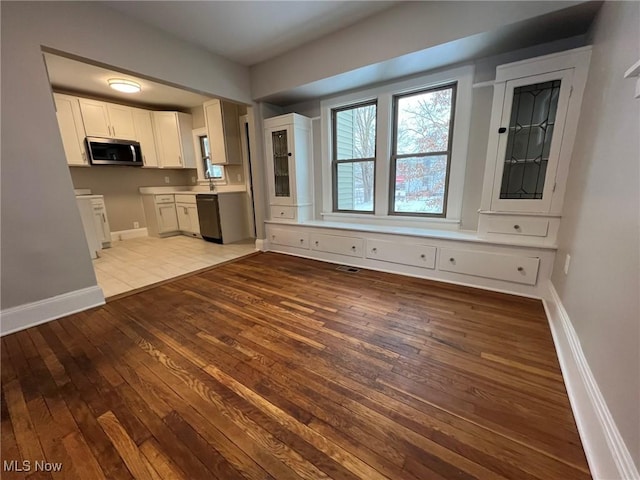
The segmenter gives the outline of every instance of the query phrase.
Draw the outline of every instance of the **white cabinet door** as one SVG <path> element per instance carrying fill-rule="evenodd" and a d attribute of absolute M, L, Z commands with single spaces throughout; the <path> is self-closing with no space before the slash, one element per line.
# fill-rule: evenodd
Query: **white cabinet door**
<path fill-rule="evenodd" d="M 79 100 L 75 97 L 54 93 L 57 119 L 67 162 L 71 166 L 87 166 L 88 162 L 84 145 L 84 140 L 85 134 L 80 111 Z"/>
<path fill-rule="evenodd" d="M 212 100 L 203 104 L 204 110 L 206 128 L 210 146 L 211 164 L 234 164 L 238 165 L 242 164 L 242 158 L 240 144 L 240 128 L 238 112 L 236 105 L 218 100 Z"/>
<path fill-rule="evenodd" d="M 293 128 L 290 126 L 281 126 L 265 129 L 265 153 L 267 160 L 269 191 L 270 203 L 274 205 L 292 205 L 296 203 L 295 188 L 295 169 L 293 147 Z"/>
<path fill-rule="evenodd" d="M 198 214 L 196 205 L 188 205 L 187 210 L 190 222 L 191 232 L 196 234 L 200 234 L 200 230 Z"/>
<path fill-rule="evenodd" d="M 536 212 L 545 213 L 550 210 L 555 185 L 556 173 L 562 152 L 561 148 L 572 83 L 573 70 L 569 69 L 545 74 L 516 79 L 507 82 L 499 132 L 498 146 L 491 210 L 514 212 Z"/>
<path fill-rule="evenodd" d="M 181 139 L 177 116 L 177 112 L 153 112 L 155 135 L 157 143 L 157 150 L 160 167 L 179 168 L 183 167 L 183 163 Z"/>
<path fill-rule="evenodd" d="M 86 133 L 87 136 L 111 138 L 130 140 L 136 140 L 136 134 L 133 117 L 133 113 L 130 107 L 93 100 L 80 98 L 79 101 Z"/>
<path fill-rule="evenodd" d="M 133 140 L 137 141 L 132 109 L 129 107 L 113 104 L 107 104 L 107 108 L 113 137 L 117 139 Z"/>
<path fill-rule="evenodd" d="M 112 138 L 113 137 L 110 124 L 108 111 L 106 103 L 87 99 L 80 99 L 79 102 L 86 134 L 87 136 Z"/>
<path fill-rule="evenodd" d="M 188 232 L 192 232 L 191 218 L 188 212 L 188 205 L 186 204 L 177 203 L 176 206 L 177 218 L 180 231 Z"/>
<path fill-rule="evenodd" d="M 152 112 L 146 110 L 134 109 L 133 112 L 133 117 L 136 136 L 136 139 L 140 144 L 143 160 L 144 167 L 158 167 L 158 158 L 156 150 L 156 144 L 153 129 L 152 116 Z"/>
<path fill-rule="evenodd" d="M 103 247 L 109 247 L 111 243 L 111 234 L 104 204 L 101 200 L 91 200 L 94 220 L 98 239 Z"/>
<path fill-rule="evenodd" d="M 158 233 L 165 233 L 179 231 L 178 217 L 177 216 L 175 203 L 169 203 L 165 204 L 156 204 L 156 211 L 158 223 Z"/>

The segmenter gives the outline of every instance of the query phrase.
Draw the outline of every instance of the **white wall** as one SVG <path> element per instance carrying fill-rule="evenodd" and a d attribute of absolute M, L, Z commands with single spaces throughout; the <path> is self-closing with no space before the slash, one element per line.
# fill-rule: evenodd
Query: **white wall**
<path fill-rule="evenodd" d="M 640 197 L 639 191 L 640 169 L 640 99 L 634 99 L 635 80 L 623 79 L 624 72 L 640 58 L 640 2 L 605 2 L 594 28 L 592 59 L 572 161 L 558 243 L 559 249 L 552 279 L 580 340 L 583 351 L 621 434 L 636 464 L 640 468 L 640 241 L 639 235 Z M 572 255 L 568 276 L 562 272 L 566 253 Z"/>
<path fill-rule="evenodd" d="M 94 2 L 1 2 L 2 69 L 1 74 L 2 113 L 1 238 L 2 310 L 34 302 L 97 285 L 89 256 L 58 129 L 53 102 L 40 46 L 64 52 L 201 92 L 242 102 L 249 102 L 249 82 L 246 68 L 174 39 L 162 32 L 125 17 L 113 10 Z"/>
<path fill-rule="evenodd" d="M 353 25 L 251 67 L 252 98 L 263 99 L 314 82 L 440 45 L 475 35 L 496 30 L 504 26 L 573 5 L 579 2 L 500 1 L 496 2 L 482 2 L 431 1 L 427 2 L 407 2 L 373 15 Z M 484 40 L 480 38 L 473 38 L 474 46 L 465 46 L 480 51 Z M 368 77 L 384 73 L 373 70 L 365 73 Z M 432 56 L 419 59 L 420 64 L 434 60 Z M 439 52 L 446 57 L 459 52 Z M 444 65 L 446 62 L 422 68 L 433 68 Z M 395 69 L 412 66 L 394 65 Z M 338 78 L 331 81 L 343 81 Z"/>

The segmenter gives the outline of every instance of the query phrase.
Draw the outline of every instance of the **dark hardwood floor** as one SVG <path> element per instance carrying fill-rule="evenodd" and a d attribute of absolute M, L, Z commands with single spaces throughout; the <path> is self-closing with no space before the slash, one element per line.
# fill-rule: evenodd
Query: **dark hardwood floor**
<path fill-rule="evenodd" d="M 249 257 L 58 320 L 2 338 L 2 478 L 137 479 L 401 479 L 424 480 L 459 479 L 575 480 L 590 478 L 541 302 L 534 300 L 365 270 L 355 273 L 338 272 L 335 265 L 270 253 Z M 36 460 L 62 464 L 61 472 L 36 471 Z M 22 467 L 30 460 L 30 471 L 7 471 L 11 465 Z"/>

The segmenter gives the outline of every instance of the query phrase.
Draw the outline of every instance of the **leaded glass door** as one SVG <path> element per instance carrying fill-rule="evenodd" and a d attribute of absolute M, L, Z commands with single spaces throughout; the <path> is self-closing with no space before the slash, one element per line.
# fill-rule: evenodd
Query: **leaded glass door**
<path fill-rule="evenodd" d="M 273 170 L 274 192 L 275 197 L 282 200 L 291 197 L 291 165 L 289 160 L 291 156 L 289 149 L 288 137 L 286 128 L 281 130 L 277 130 L 271 133 L 271 141 L 273 160 Z"/>
<path fill-rule="evenodd" d="M 564 70 L 557 72 L 514 80 L 506 83 L 505 97 L 499 133 L 498 152 L 498 160 L 494 182 L 494 193 L 492 201 L 492 210 L 499 211 L 530 212 L 548 212 L 550 208 L 560 154 L 571 87 L 572 70 Z"/>

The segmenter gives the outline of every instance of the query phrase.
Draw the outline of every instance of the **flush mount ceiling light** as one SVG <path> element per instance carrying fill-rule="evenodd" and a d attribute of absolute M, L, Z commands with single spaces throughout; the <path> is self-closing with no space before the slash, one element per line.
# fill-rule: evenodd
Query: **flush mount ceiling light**
<path fill-rule="evenodd" d="M 111 88 L 121 92 L 128 93 L 136 93 L 141 90 L 141 86 L 137 83 L 129 80 L 121 79 L 109 79 L 108 83 Z"/>

